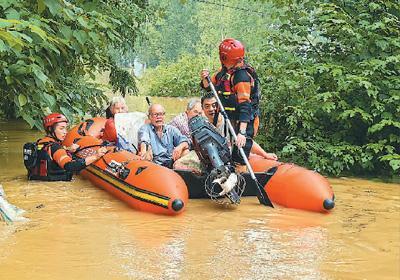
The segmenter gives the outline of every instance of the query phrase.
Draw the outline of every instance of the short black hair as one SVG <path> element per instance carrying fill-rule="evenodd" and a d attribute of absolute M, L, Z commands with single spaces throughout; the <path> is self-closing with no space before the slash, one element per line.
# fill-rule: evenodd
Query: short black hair
<path fill-rule="evenodd" d="M 201 104 L 203 107 L 203 104 L 206 99 L 210 99 L 215 97 L 213 93 L 212 92 L 208 92 L 204 94 L 201 98 Z"/>

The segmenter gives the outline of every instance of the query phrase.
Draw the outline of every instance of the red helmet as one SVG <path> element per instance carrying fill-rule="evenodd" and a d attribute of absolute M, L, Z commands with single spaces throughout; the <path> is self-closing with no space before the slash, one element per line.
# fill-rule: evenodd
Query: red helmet
<path fill-rule="evenodd" d="M 239 41 L 232 38 L 227 38 L 221 42 L 219 46 L 219 50 L 220 60 L 223 65 L 228 66 L 234 65 L 238 63 L 240 60 L 244 59 L 245 52 L 243 44 Z"/>
<path fill-rule="evenodd" d="M 68 120 L 63 114 L 57 113 L 53 113 L 48 115 L 43 118 L 43 125 L 45 130 L 47 131 L 57 123 L 63 122 L 67 122 L 68 124 Z"/>

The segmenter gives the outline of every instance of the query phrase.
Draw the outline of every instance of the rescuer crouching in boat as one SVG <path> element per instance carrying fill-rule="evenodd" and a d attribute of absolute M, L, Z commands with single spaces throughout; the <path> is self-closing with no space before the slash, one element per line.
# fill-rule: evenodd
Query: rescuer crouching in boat
<path fill-rule="evenodd" d="M 89 156 L 84 159 L 78 159 L 74 160 L 71 155 L 71 152 L 75 152 L 79 147 L 76 143 L 67 148 L 63 147 L 61 143 L 65 139 L 67 132 L 68 121 L 66 117 L 59 113 L 52 113 L 43 118 L 43 126 L 46 132 L 46 136 L 33 143 L 26 143 L 24 146 L 24 163 L 28 171 L 28 179 L 31 180 L 56 181 L 71 181 L 73 172 L 79 172 L 87 166 L 101 158 L 108 150 L 104 147 L 99 148 L 94 155 Z"/>

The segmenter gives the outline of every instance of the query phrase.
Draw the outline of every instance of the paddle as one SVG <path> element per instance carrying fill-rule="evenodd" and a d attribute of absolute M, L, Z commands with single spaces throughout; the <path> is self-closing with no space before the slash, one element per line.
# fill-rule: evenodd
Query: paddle
<path fill-rule="evenodd" d="M 257 187 L 258 191 L 257 196 L 260 203 L 266 206 L 274 207 L 264 189 L 260 184 L 257 179 L 247 158 L 245 153 L 242 147 L 240 147 L 239 150 L 240 153 L 245 162 L 247 168 L 250 174 L 251 178 L 255 183 Z M 220 109 L 220 112 L 224 118 L 230 132 L 234 139 L 235 143 L 237 142 L 237 136 L 235 131 L 232 125 L 222 104 L 220 100 L 213 84 L 209 76 L 206 77 L 206 78 L 213 93 L 216 99 Z"/>

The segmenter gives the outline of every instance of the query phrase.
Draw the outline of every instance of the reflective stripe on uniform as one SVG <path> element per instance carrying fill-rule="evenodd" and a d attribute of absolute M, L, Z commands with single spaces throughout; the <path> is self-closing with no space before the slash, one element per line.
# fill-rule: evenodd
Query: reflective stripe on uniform
<path fill-rule="evenodd" d="M 237 93 L 238 102 L 240 103 L 248 101 L 250 102 L 251 84 L 247 82 L 238 82 L 240 83 L 236 84 L 234 88 Z"/>
<path fill-rule="evenodd" d="M 72 161 L 72 159 L 67 153 L 67 151 L 61 148 L 54 152 L 53 157 L 54 161 L 62 168 L 64 168 L 65 164 Z"/>

